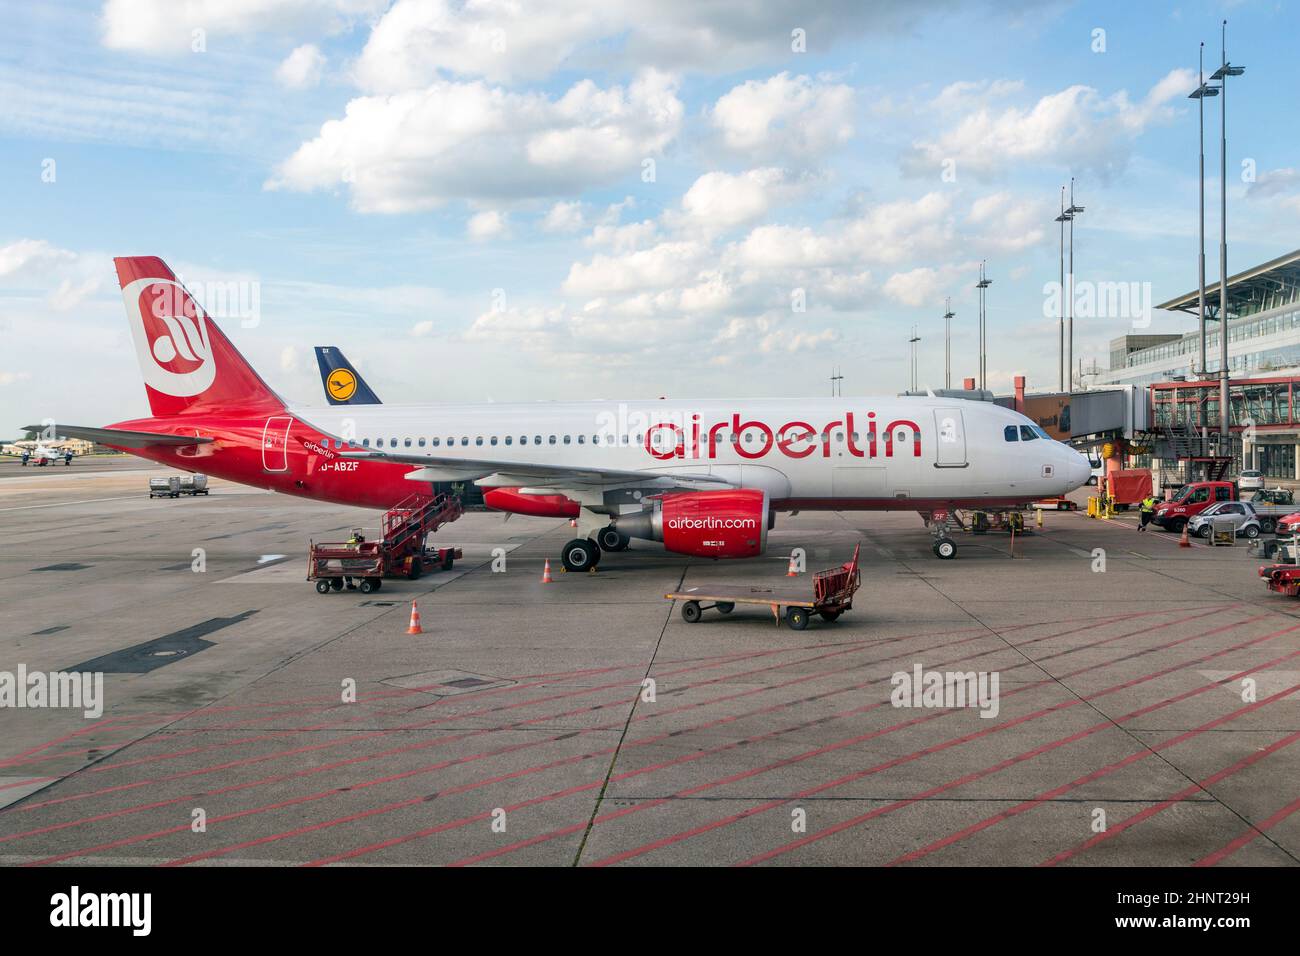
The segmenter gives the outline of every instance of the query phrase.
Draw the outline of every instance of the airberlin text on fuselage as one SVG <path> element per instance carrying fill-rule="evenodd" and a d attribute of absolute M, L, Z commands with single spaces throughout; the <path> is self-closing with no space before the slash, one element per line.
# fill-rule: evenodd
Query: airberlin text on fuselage
<path fill-rule="evenodd" d="M 669 460 L 674 458 L 717 459 L 719 444 L 731 444 L 739 457 L 752 460 L 765 457 L 775 448 L 786 457 L 798 459 L 814 455 L 820 446 L 821 457 L 830 457 L 832 440 L 837 432 L 842 432 L 849 454 L 855 457 L 878 458 L 883 443 L 883 457 L 893 457 L 895 436 L 900 435 L 905 448 L 910 443 L 914 457 L 921 457 L 921 438 L 919 426 L 911 420 L 899 419 L 885 424 L 878 442 L 876 414 L 868 411 L 864 436 L 858 436 L 854 412 L 847 412 L 842 419 L 829 421 L 819 430 L 808 422 L 795 420 L 774 428 L 761 420 L 742 421 L 739 414 L 733 414 L 730 420 L 706 426 L 701 423 L 699 414 L 693 415 L 686 426 L 663 421 L 650 426 L 645 435 L 644 448 L 656 460 Z M 747 433 L 754 433 L 758 440 L 751 445 L 739 437 Z M 860 437 L 865 437 L 865 448 L 857 445 Z M 729 429 L 729 435 L 719 435 Z"/>

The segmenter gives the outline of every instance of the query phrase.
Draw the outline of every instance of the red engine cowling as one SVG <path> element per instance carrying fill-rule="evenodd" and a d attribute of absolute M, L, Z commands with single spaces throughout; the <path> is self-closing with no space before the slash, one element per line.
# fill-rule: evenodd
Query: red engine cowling
<path fill-rule="evenodd" d="M 636 514 L 619 516 L 612 522 L 615 527 L 632 537 L 660 541 L 672 552 L 716 559 L 756 557 L 764 553 L 770 516 L 767 492 L 751 489 L 730 490 L 671 494 L 656 500 L 653 509 Z"/>
<path fill-rule="evenodd" d="M 522 494 L 518 488 L 494 488 L 484 491 L 484 504 L 491 509 L 530 516 L 545 517 L 573 518 L 579 515 L 579 504 L 564 495 L 544 495 Z"/>

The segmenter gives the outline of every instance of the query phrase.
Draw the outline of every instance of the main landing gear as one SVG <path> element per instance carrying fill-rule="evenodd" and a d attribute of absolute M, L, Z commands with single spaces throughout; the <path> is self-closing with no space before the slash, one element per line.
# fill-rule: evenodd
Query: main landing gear
<path fill-rule="evenodd" d="M 602 552 L 615 552 L 628 550 L 631 538 L 614 528 L 608 526 L 598 531 L 594 539 L 584 538 L 576 538 L 566 544 L 561 555 L 561 562 L 567 572 L 584 572 L 594 569 L 599 563 Z"/>

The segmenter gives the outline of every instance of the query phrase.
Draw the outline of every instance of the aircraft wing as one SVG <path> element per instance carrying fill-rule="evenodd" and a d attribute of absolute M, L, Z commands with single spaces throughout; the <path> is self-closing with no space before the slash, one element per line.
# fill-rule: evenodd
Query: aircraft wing
<path fill-rule="evenodd" d="M 64 437 L 77 438 L 118 447 L 131 448 L 141 448 L 158 445 L 183 446 L 213 442 L 212 438 L 80 426 L 60 425 L 34 425 L 25 427 L 25 431 L 44 431 L 48 429 Z"/>
<path fill-rule="evenodd" d="M 393 451 L 359 451 L 342 452 L 343 457 L 399 462 L 417 466 L 408 478 L 425 481 L 472 481 L 481 487 L 524 487 L 554 491 L 611 488 L 641 488 L 657 490 L 685 489 L 702 490 L 735 487 L 731 481 L 704 473 L 693 473 L 672 468 L 662 472 L 585 466 L 572 466 L 489 459 L 469 459 L 409 454 Z"/>

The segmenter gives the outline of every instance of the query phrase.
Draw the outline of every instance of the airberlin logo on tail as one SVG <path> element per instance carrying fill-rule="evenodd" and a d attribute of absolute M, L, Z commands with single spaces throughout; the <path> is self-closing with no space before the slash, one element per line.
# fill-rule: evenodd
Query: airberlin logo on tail
<path fill-rule="evenodd" d="M 209 337 L 207 317 L 181 285 L 173 280 L 157 278 L 143 278 L 129 283 L 122 291 L 143 376 L 147 385 L 159 392 L 176 397 L 196 396 L 207 390 L 215 381 L 216 367 Z"/>
<path fill-rule="evenodd" d="M 820 453 L 823 458 L 830 458 L 832 444 L 842 444 L 852 457 L 873 458 L 881 457 L 895 457 L 895 445 L 900 456 L 910 452 L 916 458 L 921 457 L 921 435 L 919 426 L 912 420 L 898 419 L 880 426 L 873 411 L 866 414 L 865 434 L 859 433 L 855 413 L 847 412 L 842 418 L 828 422 L 819 429 L 805 421 L 789 421 L 775 428 L 760 420 L 743 421 L 738 413 L 729 419 L 705 426 L 696 413 L 685 426 L 663 420 L 650 426 L 645 433 L 644 448 L 653 458 L 665 461 L 675 458 L 717 459 L 719 445 L 731 446 L 739 457 L 751 460 L 764 458 L 775 449 L 788 458 L 801 459 Z"/>

